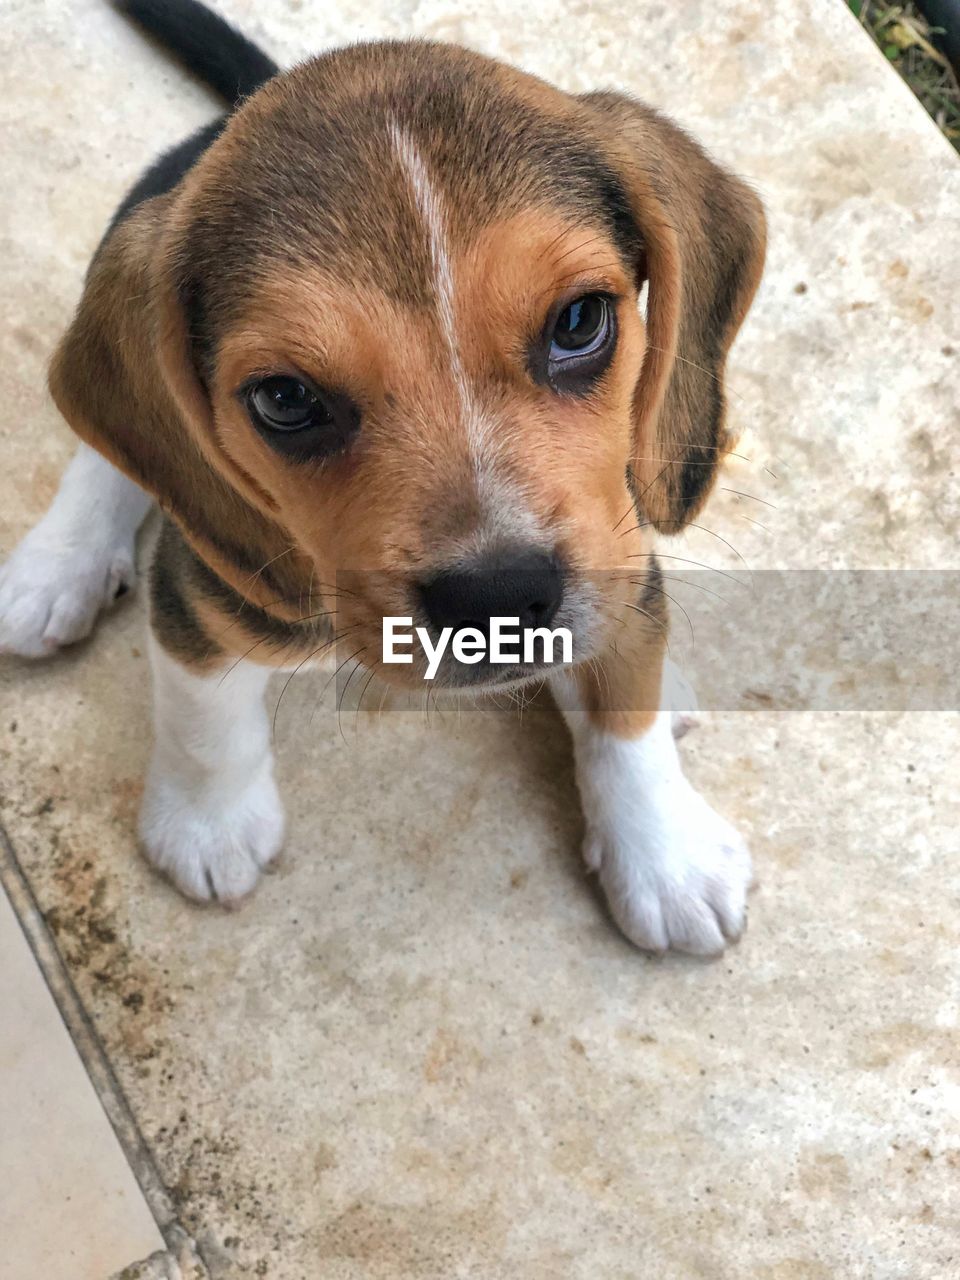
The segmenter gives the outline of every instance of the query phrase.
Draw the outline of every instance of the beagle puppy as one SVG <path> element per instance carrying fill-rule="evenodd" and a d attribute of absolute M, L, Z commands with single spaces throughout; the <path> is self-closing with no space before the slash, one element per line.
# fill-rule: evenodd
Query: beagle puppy
<path fill-rule="evenodd" d="M 231 903 L 249 893 L 285 837 L 263 694 L 269 677 L 337 650 L 394 686 L 422 690 L 426 663 L 383 664 L 383 619 L 406 616 L 429 629 L 483 627 L 500 616 L 569 628 L 575 647 L 569 664 L 465 665 L 446 652 L 432 687 L 480 692 L 547 680 L 571 733 L 586 826 L 585 855 L 624 934 L 641 948 L 715 955 L 742 932 L 752 866 L 743 840 L 684 779 L 662 695 L 666 617 L 653 536 L 680 530 L 704 502 L 724 450 L 724 359 L 756 290 L 764 258 L 765 218 L 755 194 L 656 110 L 614 92 L 574 96 L 467 49 L 425 41 L 367 43 L 324 54 L 283 71 L 197 0 L 121 0 L 117 5 L 230 102 L 231 111 L 160 158 L 124 199 L 92 261 L 78 310 L 51 363 L 50 391 L 81 442 L 51 508 L 0 572 L 0 648 L 34 658 L 87 635 L 100 611 L 134 583 L 134 536 L 154 500 L 164 515 L 150 582 L 155 743 L 139 822 L 145 856 L 191 898 Z"/>

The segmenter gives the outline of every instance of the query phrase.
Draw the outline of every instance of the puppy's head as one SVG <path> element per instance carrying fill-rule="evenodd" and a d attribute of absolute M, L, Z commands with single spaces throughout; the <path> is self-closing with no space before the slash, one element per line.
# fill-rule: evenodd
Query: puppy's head
<path fill-rule="evenodd" d="M 150 292 L 146 329 L 153 341 L 166 442 L 141 442 L 85 412 L 86 435 L 157 494 L 205 554 L 218 539 L 216 567 L 238 587 L 250 577 L 241 565 L 231 577 L 230 538 L 199 526 L 238 520 L 262 542 L 245 563 L 289 545 L 313 600 L 337 608 L 338 623 L 372 662 L 379 654 L 383 616 L 408 615 L 432 627 L 480 625 L 496 614 L 572 630 L 577 659 L 599 653 L 630 592 L 620 571 L 642 565 L 646 526 L 677 530 L 699 507 L 724 447 L 722 377 L 725 353 L 755 290 L 763 255 L 763 219 L 757 199 L 674 126 L 639 104 L 610 94 L 573 98 L 508 68 L 456 48 L 409 44 L 358 47 L 314 60 L 269 83 L 242 108 L 172 196 L 137 214 L 149 228 L 136 248 Z M 483 682 L 495 669 L 450 666 L 447 683 Z M 417 662 L 386 672 L 418 680 Z M 637 305 L 644 283 L 649 283 L 645 322 Z"/>

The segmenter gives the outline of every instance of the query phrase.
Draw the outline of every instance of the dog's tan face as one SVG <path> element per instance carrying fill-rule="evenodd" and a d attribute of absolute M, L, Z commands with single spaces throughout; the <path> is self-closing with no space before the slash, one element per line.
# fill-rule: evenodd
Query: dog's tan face
<path fill-rule="evenodd" d="M 571 628 L 578 657 L 596 653 L 623 599 L 636 595 L 627 583 L 618 593 L 606 570 L 629 565 L 640 544 L 625 474 L 632 438 L 632 399 L 645 348 L 634 279 L 604 229 L 539 210 L 516 215 L 462 238 L 444 234 L 429 295 L 420 306 L 318 269 L 274 275 L 261 283 L 244 327 L 224 334 L 211 387 L 222 446 L 268 493 L 281 520 L 313 562 L 319 582 L 341 585 L 337 624 L 351 633 L 351 645 L 379 651 L 383 616 L 404 614 L 424 623 L 424 587 L 450 571 L 486 573 L 494 563 L 526 564 L 538 554 L 556 563 L 563 598 L 551 624 Z M 312 424 L 289 432 L 269 425 L 277 412 Z M 578 346 L 560 347 L 555 330 L 562 317 L 561 339 Z M 467 604 L 461 622 L 473 620 Z"/>
<path fill-rule="evenodd" d="M 245 106 L 187 179 L 152 239 L 152 275 L 165 319 L 159 364 L 187 429 L 220 482 L 278 534 L 262 546 L 263 558 L 289 544 L 287 582 L 308 573 L 312 608 L 337 608 L 337 625 L 372 657 L 379 653 L 384 615 L 432 621 L 430 587 L 451 577 L 534 564 L 554 592 L 551 625 L 571 628 L 578 659 L 598 653 L 634 592 L 651 519 L 674 529 L 697 508 L 724 444 L 719 382 L 725 350 L 752 296 L 762 254 L 762 219 L 753 197 L 677 131 L 624 99 L 578 100 L 460 49 L 411 45 L 360 48 L 317 60 L 271 82 Z M 135 478 L 155 489 L 202 548 L 197 482 L 167 463 Z M 638 312 L 638 290 L 650 276 L 649 336 Z M 396 680 L 420 683 L 417 662 L 387 671 Z M 135 472 L 127 444 L 111 453 Z M 272 604 L 295 620 L 289 597 Z M 462 623 L 473 621 L 469 598 L 460 609 Z M 629 514 L 639 492 L 644 516 Z"/>

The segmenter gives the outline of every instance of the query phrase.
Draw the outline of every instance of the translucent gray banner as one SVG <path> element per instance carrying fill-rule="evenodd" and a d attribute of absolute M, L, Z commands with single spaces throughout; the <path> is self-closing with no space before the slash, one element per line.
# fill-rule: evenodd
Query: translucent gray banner
<path fill-rule="evenodd" d="M 758 571 L 684 568 L 680 557 L 663 556 L 660 577 L 645 578 L 643 571 L 571 575 L 568 593 L 579 602 L 564 614 L 568 595 L 551 626 L 571 623 L 574 664 L 603 658 L 597 648 L 597 618 L 617 605 L 621 618 L 605 631 L 617 652 L 616 662 L 641 662 L 644 649 L 629 643 L 630 628 L 646 628 L 648 635 L 666 634 L 669 656 L 691 684 L 701 710 L 904 711 L 957 710 L 960 706 L 960 571 Z M 382 699 L 377 688 L 385 667 L 375 642 L 368 642 L 360 658 L 350 637 L 336 645 L 337 671 L 331 682 L 339 702 L 352 705 L 368 674 L 375 681 L 365 704 L 375 699 L 381 709 L 419 705 L 422 694 L 438 699 L 457 693 L 462 712 L 470 703 L 462 694 L 496 694 L 547 679 L 555 667 L 493 669 L 486 663 L 461 669 L 450 652 L 433 681 L 424 681 L 424 663 L 388 673 L 388 683 L 409 682 L 410 695 Z M 612 710 L 645 711 L 643 681 L 603 681 Z M 373 603 L 383 595 L 384 575 L 353 574 L 337 578 L 342 593 Z M 413 604 L 405 611 L 412 627 L 422 625 L 437 635 Z M 691 699 L 674 687 L 671 704 L 683 711 Z M 410 588 L 398 581 L 392 594 L 399 600 Z"/>

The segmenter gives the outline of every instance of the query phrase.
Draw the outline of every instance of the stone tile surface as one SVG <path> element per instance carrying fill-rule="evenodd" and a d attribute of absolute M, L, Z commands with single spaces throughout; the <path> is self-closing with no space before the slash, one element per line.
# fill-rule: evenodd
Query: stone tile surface
<path fill-rule="evenodd" d="M 100 1280 L 164 1246 L 160 1234 L 37 966 L 6 895 L 0 890 L 0 1188 L 0 1280 Z"/>
<path fill-rule="evenodd" d="M 957 716 L 766 712 L 733 709 L 709 718 L 683 747 L 692 777 L 751 837 L 761 878 L 744 943 L 719 964 L 643 959 L 615 934 L 578 863 L 579 820 L 563 731 L 548 705 L 456 717 L 348 716 L 342 738 L 314 676 L 296 678 L 279 719 L 279 762 L 293 829 L 281 867 L 240 914 L 207 913 L 185 904 L 149 874 L 134 853 L 134 815 L 149 736 L 140 600 L 124 606 L 89 644 L 48 667 L 0 666 L 2 817 L 188 1230 L 206 1239 L 213 1273 L 335 1280 L 524 1276 L 525 1280 L 735 1280 L 937 1280 L 960 1273 L 960 1113 Z M 732 416 L 745 439 L 703 521 L 757 567 L 958 567 L 957 297 L 960 164 L 837 0 L 809 0 L 777 10 L 752 0 L 454 5 L 447 0 L 379 4 L 233 1 L 222 6 L 285 59 L 350 39 L 413 33 L 463 41 L 577 89 L 619 85 L 664 106 L 755 182 L 771 212 L 770 270 L 731 363 Z M 0 36 L 18 50 L 0 59 L 2 147 L 17 181 L 4 184 L 0 299 L 7 410 L 0 422 L 0 551 L 12 545 L 50 498 L 70 440 L 42 392 L 42 366 L 78 293 L 87 258 L 117 197 L 149 155 L 210 115 L 210 101 L 101 4 L 16 2 Z M 698 530 L 675 553 L 728 567 L 730 552 Z"/>

